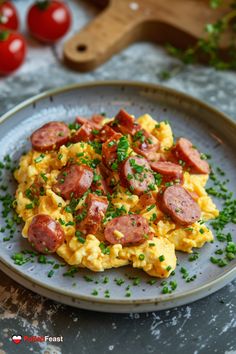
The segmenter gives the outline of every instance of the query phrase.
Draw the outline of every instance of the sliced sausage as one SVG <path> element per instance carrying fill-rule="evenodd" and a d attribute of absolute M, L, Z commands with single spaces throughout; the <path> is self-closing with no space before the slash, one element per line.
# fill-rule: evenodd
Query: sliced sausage
<path fill-rule="evenodd" d="M 86 122 L 77 130 L 71 138 L 71 142 L 75 143 L 80 142 L 86 142 L 94 140 L 95 136 L 93 135 L 93 131 L 94 127 L 88 122 Z"/>
<path fill-rule="evenodd" d="M 165 189 L 159 201 L 159 205 L 162 211 L 171 217 L 173 221 L 181 225 L 188 225 L 193 223 L 200 219 L 201 213 L 200 207 L 197 203 L 192 197 L 190 193 L 180 185 L 174 185 Z"/>
<path fill-rule="evenodd" d="M 192 191 L 191 192 L 189 191 L 190 194 L 195 201 L 197 201 L 199 198 L 199 196 L 196 192 Z"/>
<path fill-rule="evenodd" d="M 156 201 L 151 192 L 147 192 L 149 193 L 145 193 L 140 196 L 139 201 L 140 204 L 143 209 L 145 209 L 147 206 L 156 204 Z"/>
<path fill-rule="evenodd" d="M 151 168 L 156 172 L 162 175 L 162 179 L 164 182 L 168 182 L 173 181 L 177 183 L 183 183 L 183 170 L 181 166 L 177 164 L 167 161 L 160 161 L 156 162 L 150 163 Z"/>
<path fill-rule="evenodd" d="M 120 132 L 125 135 L 128 134 L 134 135 L 137 131 L 141 129 L 141 126 L 137 123 L 135 121 L 134 117 L 133 117 L 124 110 L 122 108 L 115 117 L 115 119 L 111 122 L 109 124 L 113 129 Z"/>
<path fill-rule="evenodd" d="M 172 151 L 174 155 L 179 159 L 177 160 L 182 160 L 186 163 L 186 167 L 189 167 L 192 173 L 208 174 L 210 173 L 210 169 L 209 165 L 207 161 L 201 159 L 201 156 L 199 152 L 196 148 L 194 148 L 192 142 L 184 138 L 179 138 L 175 146 Z"/>
<path fill-rule="evenodd" d="M 51 122 L 44 125 L 40 128 L 35 131 L 30 137 L 33 148 L 34 149 L 41 152 L 49 151 L 54 149 L 58 149 L 60 146 L 65 144 L 69 141 L 70 131 L 68 127 L 65 123 L 61 122 Z"/>
<path fill-rule="evenodd" d="M 146 154 L 143 150 L 143 152 L 141 152 L 137 150 L 136 152 L 140 155 L 141 155 L 147 159 L 149 163 L 150 164 L 154 162 L 162 161 L 166 161 L 167 159 L 167 158 L 164 153 L 162 153 L 154 151 L 147 151 Z M 134 147 L 133 148 L 134 150 Z"/>
<path fill-rule="evenodd" d="M 87 122 L 88 122 L 88 119 L 80 116 L 77 116 L 75 121 L 77 121 L 75 122 L 79 124 L 82 125 Z"/>
<path fill-rule="evenodd" d="M 107 192 L 106 194 L 110 193 L 111 195 L 113 187 L 119 182 L 119 178 L 118 174 L 111 173 L 110 169 L 109 169 L 101 162 L 98 167 L 105 183 L 107 188 Z"/>
<path fill-rule="evenodd" d="M 155 180 L 150 168 L 150 166 L 148 162 L 145 158 L 136 156 L 131 156 L 126 159 L 122 165 L 120 169 L 120 175 L 121 181 L 123 185 L 128 187 L 133 194 L 140 195 L 148 191 L 150 186 L 154 184 Z"/>
<path fill-rule="evenodd" d="M 106 179 L 106 183 L 108 187 L 111 192 L 109 193 L 113 193 L 112 192 L 115 186 L 116 187 L 118 185 L 119 181 L 119 175 L 117 174 L 112 174 Z"/>
<path fill-rule="evenodd" d="M 81 116 L 77 116 L 76 119 L 76 123 L 80 124 L 81 125 L 86 124 L 84 123 L 89 123 L 92 127 L 94 129 L 99 129 L 101 128 L 100 123 L 97 123 L 93 118 L 94 117 L 96 116 L 92 116 L 92 117 L 91 119 L 82 117 Z"/>
<path fill-rule="evenodd" d="M 111 173 L 110 169 L 109 169 L 101 162 L 98 167 L 99 167 L 100 171 L 102 175 L 105 179 L 109 176 L 111 175 Z"/>
<path fill-rule="evenodd" d="M 105 165 L 109 168 L 111 168 L 113 163 L 116 161 L 117 157 L 117 144 L 119 140 L 122 136 L 122 134 L 118 133 L 116 133 L 106 142 L 102 145 L 102 160 Z"/>
<path fill-rule="evenodd" d="M 95 124 L 96 126 L 101 128 L 103 120 L 104 120 L 104 116 L 99 114 L 94 114 L 91 118 L 91 122 Z"/>
<path fill-rule="evenodd" d="M 100 131 L 99 135 L 99 139 L 101 142 L 105 142 L 110 139 L 116 134 L 115 130 L 114 130 L 108 125 L 106 123 Z"/>
<path fill-rule="evenodd" d="M 102 168 L 99 166 L 97 167 L 96 168 L 96 172 L 94 175 L 95 180 L 93 180 L 93 182 L 91 186 L 91 190 L 95 192 L 96 191 L 102 191 L 100 192 L 104 195 L 108 195 L 107 194 L 112 192 L 112 191 L 107 184 L 105 179 L 103 176 L 102 172 Z"/>
<path fill-rule="evenodd" d="M 93 172 L 91 168 L 86 165 L 80 165 L 72 164 L 72 165 L 65 167 L 60 173 L 57 178 L 57 183 L 53 187 L 53 191 L 58 194 L 62 196 L 66 200 L 73 198 L 78 198 L 82 196 L 90 187 L 92 183 L 93 179 Z"/>
<path fill-rule="evenodd" d="M 148 220 L 143 217 L 139 215 L 130 215 L 120 216 L 113 219 L 107 223 L 104 234 L 106 241 L 112 244 L 121 244 L 125 246 L 140 244 L 153 237 L 153 235 L 150 231 L 150 226 L 149 228 Z"/>
<path fill-rule="evenodd" d="M 140 129 L 133 137 L 133 150 L 138 154 L 143 156 L 148 159 L 150 159 L 154 152 L 155 154 L 158 149 L 159 149 L 160 145 L 158 139 L 151 134 L 149 134 L 146 130 L 142 129 Z"/>
<path fill-rule="evenodd" d="M 55 220 L 48 215 L 44 214 L 39 214 L 34 216 L 29 227 L 28 232 L 28 240 L 37 251 L 41 253 L 52 253 L 56 251 L 58 247 L 63 244 L 65 238 L 65 234 L 60 224 Z"/>
<path fill-rule="evenodd" d="M 101 226 L 102 221 L 105 215 L 106 211 L 108 207 L 108 201 L 106 197 L 101 197 L 90 193 L 87 197 L 85 202 L 85 206 L 86 207 L 81 210 L 77 210 L 75 218 L 77 221 L 76 226 L 78 230 L 82 232 L 85 235 L 90 234 L 94 234 L 98 231 Z"/>

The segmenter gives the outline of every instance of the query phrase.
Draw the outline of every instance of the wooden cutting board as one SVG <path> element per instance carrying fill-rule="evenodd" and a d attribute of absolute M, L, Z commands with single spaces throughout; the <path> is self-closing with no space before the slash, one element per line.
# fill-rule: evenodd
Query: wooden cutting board
<path fill-rule="evenodd" d="M 214 10 L 209 7 L 209 0 L 109 0 L 92 0 L 96 3 L 104 7 L 103 11 L 91 22 L 65 43 L 64 50 L 64 59 L 66 64 L 79 71 L 90 71 L 105 62 L 112 56 L 134 42 L 139 41 L 152 41 L 162 44 L 170 43 L 178 47 L 183 48 L 194 43 L 196 40 L 204 35 L 204 27 L 206 23 L 214 23 L 226 10 L 231 0 L 225 0 L 225 6 Z M 221 44 L 222 49 L 227 48 L 227 37 Z"/>

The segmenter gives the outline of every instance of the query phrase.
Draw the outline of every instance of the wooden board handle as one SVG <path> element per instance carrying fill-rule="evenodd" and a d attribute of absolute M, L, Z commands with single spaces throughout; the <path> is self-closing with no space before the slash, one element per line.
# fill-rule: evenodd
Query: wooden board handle
<path fill-rule="evenodd" d="M 78 33 L 66 42 L 64 48 L 64 59 L 65 63 L 74 69 L 81 71 L 88 71 L 93 69 L 107 60 L 113 55 L 131 43 L 139 39 L 141 32 L 141 27 L 139 30 L 139 26 L 141 23 L 142 16 L 140 13 L 140 9 L 129 7 L 129 3 L 119 3 L 119 1 L 115 0 L 94 20 Z"/>
<path fill-rule="evenodd" d="M 224 0 L 224 7 L 212 10 L 209 5 L 209 0 L 144 0 L 92 0 L 101 3 L 108 4 L 104 11 L 81 31 L 68 40 L 64 47 L 64 62 L 74 69 L 81 71 L 90 71 L 106 61 L 113 55 L 121 50 L 133 42 L 141 39 L 154 41 L 162 44 L 169 43 L 185 48 L 189 45 L 193 44 L 199 38 L 205 35 L 204 29 L 205 23 L 215 23 L 222 14 L 226 13 L 232 0 Z M 222 50 L 228 48 L 230 33 L 219 44 Z"/>

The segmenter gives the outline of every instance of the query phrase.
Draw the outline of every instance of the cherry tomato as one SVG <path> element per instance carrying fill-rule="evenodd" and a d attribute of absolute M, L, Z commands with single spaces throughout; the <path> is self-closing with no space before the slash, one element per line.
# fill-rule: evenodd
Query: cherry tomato
<path fill-rule="evenodd" d="M 50 43 L 54 42 L 58 40 L 65 35 L 69 28 L 71 23 L 71 16 L 70 11 L 66 4 L 60 1 L 56 0 L 45 0 L 43 1 L 37 2 L 31 6 L 28 12 L 27 17 L 27 21 L 29 30 L 32 36 L 36 38 L 41 41 Z"/>
<path fill-rule="evenodd" d="M 21 66 L 25 58 L 26 52 L 26 43 L 24 37 L 18 33 L 3 29 L 0 29 L 0 75 L 6 75 L 11 73 L 17 69 Z"/>
<path fill-rule="evenodd" d="M 17 30 L 19 26 L 19 20 L 18 13 L 13 3 L 9 1 L 0 1 L 0 24 L 6 28 L 13 30 Z"/>

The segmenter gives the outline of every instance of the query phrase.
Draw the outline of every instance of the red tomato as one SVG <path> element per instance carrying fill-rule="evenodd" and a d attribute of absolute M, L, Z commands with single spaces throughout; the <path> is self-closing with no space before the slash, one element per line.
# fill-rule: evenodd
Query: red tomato
<path fill-rule="evenodd" d="M 66 4 L 60 1 L 56 0 L 44 0 L 31 6 L 28 12 L 27 17 L 27 21 L 29 30 L 32 35 L 33 36 L 41 41 L 51 43 L 56 41 L 65 35 L 69 28 L 71 23 L 71 16 L 70 11 Z"/>
<path fill-rule="evenodd" d="M 17 30 L 19 26 L 19 20 L 18 13 L 13 3 L 9 1 L 5 1 L 1 2 L 0 0 L 0 24 L 6 28 L 13 30 Z"/>
<path fill-rule="evenodd" d="M 6 75 L 11 73 L 17 69 L 21 66 L 25 58 L 26 52 L 26 44 L 25 40 L 23 36 L 15 32 L 11 32 L 7 30 L 0 29 L 0 75 Z"/>

